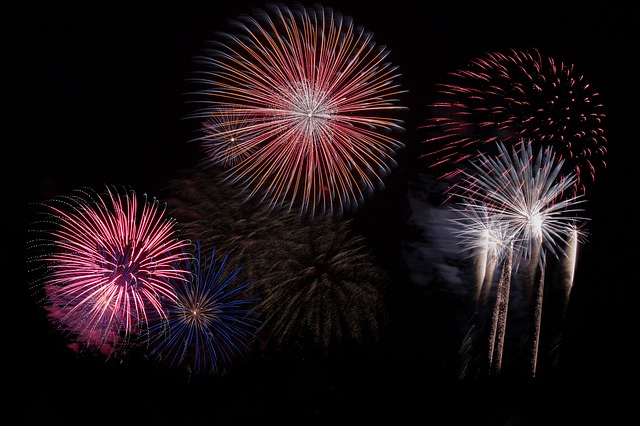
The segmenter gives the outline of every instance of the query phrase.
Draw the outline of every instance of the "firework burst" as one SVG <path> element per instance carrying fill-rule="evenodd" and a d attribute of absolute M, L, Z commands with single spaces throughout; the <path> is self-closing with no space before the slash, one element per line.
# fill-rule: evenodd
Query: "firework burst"
<path fill-rule="evenodd" d="M 451 221 L 458 242 L 465 251 L 473 252 L 476 270 L 476 290 L 475 299 L 477 303 L 485 304 L 493 281 L 495 269 L 502 261 L 513 238 L 513 232 L 506 221 L 499 215 L 492 214 L 485 204 L 464 204 L 453 209 L 457 214 Z"/>
<path fill-rule="evenodd" d="M 192 115 L 202 123 L 203 136 L 196 139 L 202 143 L 211 163 L 230 166 L 224 179 L 240 188 L 247 198 L 255 197 L 271 207 L 280 206 L 299 211 L 301 215 L 337 214 L 358 208 L 366 196 L 383 187 L 383 179 L 396 164 L 393 156 L 405 145 L 393 137 L 394 132 L 404 131 L 403 122 L 393 115 L 406 109 L 398 105 L 397 97 L 404 92 L 394 81 L 399 75 L 387 58 L 390 52 L 384 47 L 376 46 L 372 34 L 354 25 L 352 19 L 318 5 L 313 8 L 270 4 L 265 10 L 257 11 L 254 16 L 243 15 L 233 21 L 236 34 L 223 34 L 223 39 L 198 60 L 204 66 L 203 77 L 194 79 L 199 88 L 194 94 L 205 106 Z"/>
<path fill-rule="evenodd" d="M 467 178 L 458 186 L 465 202 L 458 207 L 461 217 L 453 221 L 461 227 L 457 234 L 468 248 L 480 253 L 482 277 L 482 294 L 486 294 L 489 284 L 486 279 L 493 279 L 493 270 L 497 267 L 501 270 L 491 322 L 489 360 L 491 368 L 496 372 L 500 372 L 512 275 L 517 274 L 524 277 L 526 300 L 534 295 L 533 326 L 532 373 L 535 375 L 547 260 L 547 252 L 558 258 L 569 258 L 573 254 L 565 252 L 566 247 L 571 247 L 577 237 L 576 223 L 586 219 L 575 214 L 581 210 L 576 206 L 583 201 L 580 195 L 567 197 L 566 192 L 575 182 L 575 175 L 564 176 L 560 174 L 564 160 L 558 158 L 551 148 L 541 148 L 537 155 L 533 155 L 532 144 L 523 142 L 517 147 L 512 147 L 511 153 L 501 142 L 497 144 L 497 156 L 492 158 L 482 153 L 473 163 L 471 172 L 464 172 Z M 529 294 L 535 286 L 535 295 Z M 489 242 L 488 235 L 493 237 Z"/>
<path fill-rule="evenodd" d="M 201 138 L 197 139 L 206 154 L 207 161 L 213 164 L 228 168 L 232 167 L 250 156 L 255 149 L 250 142 L 251 140 L 245 131 L 247 122 L 253 119 L 246 114 L 237 115 L 233 109 L 218 108 L 211 111 L 208 118 L 204 121 L 202 130 L 204 134 Z"/>
<path fill-rule="evenodd" d="M 586 185 L 594 180 L 597 168 L 603 166 L 607 140 L 602 126 L 605 118 L 598 94 L 581 74 L 576 73 L 574 65 L 558 62 L 553 58 L 543 56 L 536 48 L 525 51 L 512 50 L 507 54 L 495 52 L 471 61 L 468 67 L 451 73 L 451 83 L 440 85 L 441 100 L 430 104 L 431 114 L 424 128 L 431 132 L 426 142 L 430 151 L 422 156 L 429 160 L 431 169 L 438 170 L 442 179 L 455 179 L 460 173 L 460 165 L 465 165 L 480 154 L 495 155 L 496 141 L 515 146 L 524 138 L 534 140 L 542 147 L 551 147 L 564 160 L 563 173 L 576 175 L 571 189 L 574 195 L 584 194 Z"/>
<path fill-rule="evenodd" d="M 166 317 L 163 301 L 176 301 L 174 283 L 187 280 L 188 270 L 182 268 L 189 257 L 185 249 L 190 244 L 175 237 L 175 221 L 164 217 L 164 206 L 156 200 L 139 202 L 135 191 L 119 192 L 115 187 L 107 187 L 106 193 L 100 194 L 92 190 L 78 190 L 72 195 L 57 198 L 46 203 L 42 219 L 34 222 L 34 228 L 44 232 L 44 237 L 31 241 L 31 248 L 37 252 L 30 260 L 37 264 L 35 271 L 45 272 L 35 280 L 34 286 L 45 291 L 44 303 L 53 322 L 71 338 L 72 344 L 109 353 L 132 336 L 148 329 L 150 322 Z"/>
<path fill-rule="evenodd" d="M 499 220 L 507 224 L 510 233 L 517 242 L 517 264 L 522 260 L 533 260 L 537 263 L 536 245 L 543 244 L 546 250 L 541 253 L 541 259 L 546 251 L 557 256 L 563 252 L 563 247 L 576 228 L 575 223 L 587 219 L 574 214 L 583 210 L 577 206 L 584 202 L 582 195 L 565 196 L 567 190 L 575 184 L 575 174 L 561 175 L 563 160 L 550 148 L 540 149 L 537 155 L 533 154 L 532 142 L 521 140 L 520 144 L 512 148 L 511 152 L 501 143 L 497 143 L 497 156 L 491 157 L 482 153 L 472 165 L 472 171 L 463 172 L 467 177 L 464 183 L 457 185 L 458 192 L 466 202 L 466 206 L 480 204 Z"/>
<path fill-rule="evenodd" d="M 177 303 L 168 305 L 166 309 L 168 320 L 167 324 L 159 323 L 154 327 L 154 339 L 151 343 L 151 353 L 174 367 L 186 367 L 191 374 L 200 374 L 204 373 L 221 374 L 249 350 L 249 344 L 259 323 L 257 315 L 250 307 L 259 299 L 246 296 L 250 282 L 242 280 L 241 269 L 229 268 L 227 264 L 228 254 L 216 257 L 215 249 L 211 254 L 211 259 L 207 263 L 203 258 L 198 244 L 195 258 L 192 264 L 193 275 L 191 281 L 177 286 Z"/>
<path fill-rule="evenodd" d="M 240 268 L 243 263 L 249 270 L 256 261 L 277 247 L 277 242 L 289 235 L 296 235 L 300 226 L 299 218 L 278 209 L 269 209 L 255 200 L 244 200 L 232 187 L 220 183 L 224 170 L 213 167 L 195 167 L 183 172 L 179 178 L 170 181 L 165 190 L 165 196 L 168 201 L 168 209 L 180 222 L 180 235 L 189 240 L 198 241 L 203 252 L 211 252 L 217 247 L 217 251 L 229 253 L 229 262 Z M 271 241 L 264 246 L 260 245 L 260 241 Z M 257 247 L 265 247 L 265 252 L 261 253 Z"/>
<path fill-rule="evenodd" d="M 377 265 L 364 237 L 351 233 L 349 221 L 338 221 L 330 217 L 317 219 L 302 228 L 294 235 L 280 241 L 269 257 L 262 258 L 263 264 L 258 266 L 267 273 L 256 279 L 256 288 L 262 299 L 258 306 L 264 314 L 264 323 L 259 331 L 270 348 L 284 348 L 311 347 L 325 349 L 343 344 L 358 344 L 369 339 L 375 340 L 386 323 L 386 294 L 389 284 L 389 277 L 384 270 Z"/>
<path fill-rule="evenodd" d="M 182 234 L 187 238 L 201 241 L 202 248 L 214 246 L 219 240 L 219 247 L 230 253 L 229 262 L 235 266 L 242 263 L 244 272 L 251 282 L 250 292 L 261 299 L 254 307 L 261 315 L 262 323 L 256 333 L 264 348 L 270 350 L 297 350 L 303 347 L 323 350 L 334 344 L 371 341 L 383 327 L 386 320 L 386 293 L 389 276 L 378 266 L 363 236 L 352 235 L 350 220 L 340 220 L 330 215 L 307 220 L 282 209 L 268 209 L 261 203 L 246 201 L 231 188 L 215 183 L 222 170 L 208 167 L 190 169 L 182 178 L 172 181 L 168 187 L 169 206 L 180 221 Z"/>

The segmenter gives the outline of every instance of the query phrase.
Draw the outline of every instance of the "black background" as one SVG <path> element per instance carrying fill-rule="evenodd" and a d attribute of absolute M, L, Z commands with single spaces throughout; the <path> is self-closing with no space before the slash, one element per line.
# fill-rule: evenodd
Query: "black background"
<path fill-rule="evenodd" d="M 327 424 L 351 420 L 358 424 L 381 419 L 426 424 L 579 424 L 586 420 L 600 420 L 613 424 L 636 412 L 630 397 L 637 385 L 636 351 L 637 339 L 637 187 L 638 181 L 637 14 L 613 2 L 575 3 L 512 2 L 507 6 L 488 3 L 394 1 L 382 4 L 356 0 L 327 2 L 323 5 L 352 17 L 392 51 L 389 59 L 400 68 L 401 84 L 408 90 L 405 145 L 386 191 L 367 202 L 357 218 L 383 231 L 370 233 L 382 259 L 390 230 L 402 223 L 385 224 L 376 209 L 390 202 L 405 201 L 406 181 L 424 165 L 417 159 L 424 136 L 417 129 L 426 120 L 427 105 L 445 74 L 488 52 L 535 47 L 551 56 L 572 64 L 594 85 L 605 108 L 608 145 L 607 163 L 589 194 L 589 241 L 584 248 L 568 313 L 562 365 L 551 373 L 530 382 L 459 382 L 450 371 L 460 342 L 448 313 L 453 308 L 443 299 L 422 306 L 407 296 L 407 309 L 399 307 L 388 346 L 352 354 L 340 359 L 277 359 L 250 361 L 231 377 L 186 381 L 144 364 L 102 364 L 75 358 L 52 332 L 28 293 L 24 263 L 25 232 L 8 245 L 5 320 L 9 401 L 8 424 L 146 424 L 169 425 L 270 424 L 288 425 Z M 152 195 L 180 170 L 192 166 L 199 158 L 198 147 L 186 142 L 194 136 L 195 123 L 182 119 L 190 111 L 184 102 L 185 78 L 194 66 L 192 59 L 217 30 L 228 30 L 227 20 L 265 5 L 261 1 L 187 1 L 120 4 L 116 2 L 5 2 L 2 12 L 3 70 L 9 73 L 3 80 L 3 153 L 7 194 L 3 199 L 4 212 L 17 213 L 15 219 L 5 219 L 11 234 L 29 228 L 28 204 L 84 186 L 99 187 L 105 183 L 121 183 Z"/>

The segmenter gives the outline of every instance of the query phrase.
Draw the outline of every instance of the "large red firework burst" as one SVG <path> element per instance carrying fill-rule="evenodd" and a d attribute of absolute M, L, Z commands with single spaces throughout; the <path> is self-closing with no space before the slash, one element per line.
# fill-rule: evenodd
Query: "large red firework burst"
<path fill-rule="evenodd" d="M 430 166 L 442 179 L 456 179 L 468 161 L 483 155 L 493 155 L 496 142 L 515 147 L 524 139 L 552 148 L 563 159 L 565 174 L 574 173 L 577 179 L 573 189 L 574 194 L 584 193 L 586 184 L 594 180 L 597 167 L 605 165 L 604 156 L 607 150 L 605 132 L 602 126 L 605 118 L 598 94 L 581 74 L 576 73 L 574 66 L 543 55 L 536 49 L 522 51 L 511 50 L 508 54 L 493 52 L 471 61 L 466 68 L 450 73 L 451 82 L 439 85 L 439 99 L 429 105 L 430 114 L 424 127 L 430 133 L 426 141 L 428 151 L 421 156 L 430 161 Z"/>
<path fill-rule="evenodd" d="M 390 50 L 375 44 L 372 33 L 354 25 L 352 19 L 316 4 L 314 8 L 271 4 L 251 16 L 243 15 L 233 22 L 236 32 L 227 34 L 199 59 L 204 77 L 193 79 L 200 86 L 195 94 L 205 106 L 192 115 L 202 121 L 203 136 L 199 138 L 211 163 L 228 167 L 226 180 L 242 189 L 248 198 L 255 197 L 271 207 L 284 206 L 303 215 L 338 214 L 358 208 L 366 196 L 383 187 L 383 179 L 395 165 L 394 154 L 405 145 L 394 138 L 392 133 L 404 130 L 402 121 L 393 115 L 404 109 L 395 98 L 403 92 L 395 82 L 397 68 L 386 61 Z"/>

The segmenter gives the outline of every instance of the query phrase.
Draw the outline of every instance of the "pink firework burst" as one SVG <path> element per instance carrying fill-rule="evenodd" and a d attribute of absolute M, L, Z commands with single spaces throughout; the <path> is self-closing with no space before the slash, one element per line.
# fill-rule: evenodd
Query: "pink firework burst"
<path fill-rule="evenodd" d="M 429 151 L 421 156 L 430 160 L 430 167 L 438 172 L 441 179 L 457 179 L 462 170 L 461 166 L 483 155 L 499 154 L 494 150 L 497 141 L 508 146 L 517 146 L 522 139 L 531 139 L 542 146 L 552 148 L 564 162 L 564 174 L 575 173 L 576 181 L 573 190 L 574 195 L 585 192 L 585 185 L 594 180 L 597 168 L 605 165 L 604 158 L 607 150 L 605 132 L 602 126 L 605 118 L 598 94 L 582 75 L 576 73 L 574 65 L 558 62 L 553 58 L 544 56 L 536 49 L 517 51 L 512 49 L 508 54 L 493 52 L 471 61 L 466 68 L 450 73 L 451 82 L 439 86 L 440 99 L 429 105 L 431 113 L 424 128 L 430 132 L 425 142 Z"/>
<path fill-rule="evenodd" d="M 39 254 L 31 258 L 46 272 L 35 281 L 44 288 L 44 302 L 52 322 L 71 337 L 73 347 L 86 347 L 108 354 L 135 334 L 147 329 L 150 322 L 167 318 L 162 303 L 178 301 L 173 288 L 176 282 L 188 280 L 189 271 L 182 266 L 189 258 L 187 248 L 189 243 L 175 238 L 174 221 L 164 217 L 164 208 L 157 200 L 140 202 L 133 191 L 121 193 L 108 186 L 105 195 L 89 190 L 78 190 L 71 196 L 60 197 L 45 203 L 44 219 L 36 223 L 44 225 L 45 237 L 33 243 Z"/>
<path fill-rule="evenodd" d="M 234 21 L 236 34 L 228 34 L 199 60 L 204 67 L 203 77 L 194 81 L 203 87 L 195 93 L 205 106 L 192 115 L 202 121 L 203 137 L 197 139 L 204 145 L 210 163 L 227 166 L 231 157 L 234 164 L 227 170 L 226 181 L 239 187 L 249 198 L 256 197 L 271 207 L 284 206 L 303 215 L 338 214 L 358 208 L 366 196 L 383 187 L 383 179 L 396 164 L 393 156 L 405 145 L 393 137 L 394 132 L 404 131 L 403 122 L 395 115 L 404 109 L 396 97 L 405 92 L 395 83 L 397 67 L 386 61 L 390 52 L 383 46 L 376 46 L 372 34 L 353 24 L 352 19 L 318 5 L 312 8 L 271 4 L 251 16 L 242 15 Z M 236 139 L 230 143 L 223 143 L 231 133 Z M 243 141 L 239 151 L 237 140 Z"/>

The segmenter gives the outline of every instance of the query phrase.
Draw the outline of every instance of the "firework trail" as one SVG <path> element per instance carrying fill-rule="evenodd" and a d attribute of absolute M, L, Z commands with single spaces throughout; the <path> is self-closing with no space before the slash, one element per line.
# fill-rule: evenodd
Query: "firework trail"
<path fill-rule="evenodd" d="M 499 373 L 501 369 L 502 355 L 505 343 L 514 252 L 515 234 L 508 221 L 499 214 L 493 214 L 492 210 L 485 204 L 480 204 L 473 202 L 460 204 L 450 209 L 457 214 L 450 221 L 454 226 L 453 230 L 459 244 L 470 253 L 475 263 L 476 273 L 476 291 L 475 296 L 476 310 L 483 318 L 487 311 L 490 297 L 494 296 L 494 301 L 489 325 L 487 366 L 492 373 Z M 469 346 L 476 335 L 475 325 L 473 331 L 467 335 L 463 344 L 463 352 L 470 353 Z M 495 271 L 499 272 L 497 287 L 493 288 Z"/>
<path fill-rule="evenodd" d="M 567 257 L 564 248 L 577 230 L 575 223 L 586 218 L 574 215 L 580 211 L 576 206 L 583 201 L 580 195 L 566 197 L 567 189 L 575 184 L 575 176 L 571 174 L 567 176 L 560 175 L 563 160 L 557 158 L 552 148 L 540 149 L 537 155 L 533 155 L 532 144 L 522 140 L 519 147 L 512 147 L 511 153 L 502 143 L 498 143 L 496 158 L 481 154 L 472 163 L 472 172 L 462 171 L 467 178 L 459 185 L 464 201 L 458 208 L 463 216 L 454 222 L 467 228 L 457 232 L 463 242 L 473 250 L 486 244 L 487 223 L 493 229 L 500 229 L 499 240 L 502 247 L 511 246 L 507 256 L 508 262 L 497 263 L 502 270 L 494 313 L 491 322 L 491 345 L 497 352 L 489 355 L 495 371 L 499 372 L 502 355 L 502 344 L 495 344 L 495 338 L 500 338 L 501 329 L 505 328 L 508 297 L 504 286 L 510 286 L 512 273 L 525 277 L 525 293 L 529 294 L 537 278 L 535 305 L 533 316 L 534 325 L 533 362 L 535 366 L 540 328 L 542 298 L 546 265 L 546 254 L 551 252 L 556 258 Z M 479 236 L 477 243 L 469 242 L 473 235 Z M 535 376 L 535 367 L 532 372 Z"/>
<path fill-rule="evenodd" d="M 556 277 L 559 285 L 554 295 L 558 300 L 557 309 L 559 314 L 558 319 L 563 322 L 567 310 L 574 281 L 579 248 L 585 239 L 585 233 L 576 227 L 569 236 L 564 250 L 566 255 L 561 260 L 558 266 L 558 274 Z M 556 364 L 560 354 L 559 349 L 562 339 L 562 329 L 559 329 L 556 337 L 550 344 L 550 353 L 555 354 L 555 358 L 551 364 Z"/>
<path fill-rule="evenodd" d="M 147 330 L 150 323 L 158 319 L 166 318 L 163 301 L 177 302 L 173 284 L 188 279 L 188 270 L 181 267 L 190 258 L 186 251 L 188 243 L 176 237 L 175 222 L 165 216 L 164 206 L 157 199 L 140 202 L 135 191 L 120 191 L 116 188 L 107 186 L 106 192 L 101 194 L 89 189 L 77 190 L 73 195 L 60 197 L 44 203 L 45 210 L 39 213 L 44 217 L 33 224 L 34 232 L 43 232 L 44 237 L 31 241 L 30 248 L 37 253 L 29 260 L 36 263 L 35 271 L 43 272 L 33 283 L 36 290 L 44 290 L 44 305 L 49 311 L 49 318 L 74 341 L 70 346 L 81 346 L 108 354 L 130 340 L 131 336 Z"/>
<path fill-rule="evenodd" d="M 541 332 L 542 310 L 544 295 L 545 278 L 546 268 L 546 263 L 543 259 L 543 263 L 540 268 L 539 279 L 539 283 L 536 290 L 536 295 L 533 318 L 533 341 L 530 359 L 530 367 L 531 375 L 535 376 L 537 370 L 540 336 Z"/>
<path fill-rule="evenodd" d="M 192 281 L 177 286 L 177 303 L 166 306 L 168 324 L 158 323 L 152 329 L 151 354 L 173 367 L 186 367 L 191 374 L 221 374 L 232 365 L 235 360 L 247 352 L 259 322 L 257 315 L 251 308 L 258 299 L 247 296 L 248 281 L 242 281 L 240 269 L 232 269 L 227 266 L 228 253 L 221 257 L 213 251 L 208 262 L 202 257 L 199 244 L 192 266 Z"/>
<path fill-rule="evenodd" d="M 502 269 L 497 289 L 496 299 L 491 324 L 489 355 L 489 370 L 499 374 L 502 367 L 502 361 L 506 336 L 507 322 L 513 261 L 513 241 L 511 241 L 511 246 L 506 258 L 506 262 Z"/>
<path fill-rule="evenodd" d="M 270 207 L 280 206 L 299 211 L 301 215 L 337 214 L 357 209 L 366 196 L 383 187 L 383 179 L 396 164 L 394 154 L 405 145 L 394 138 L 393 132 L 404 132 L 403 121 L 393 116 L 405 110 L 396 98 L 404 92 L 394 81 L 399 76 L 387 57 L 390 52 L 384 47 L 376 46 L 372 34 L 354 25 L 352 19 L 318 5 L 312 8 L 269 4 L 265 10 L 257 10 L 253 16 L 242 15 L 232 22 L 237 32 L 224 34 L 199 60 L 202 67 L 202 77 L 193 79 L 198 88 L 192 95 L 205 106 L 191 114 L 193 118 L 202 120 L 202 137 L 195 139 L 203 144 L 210 163 L 228 166 L 226 180 L 239 188 L 247 198 L 256 198 Z M 234 142 L 226 143 L 232 135 Z"/>
<path fill-rule="evenodd" d="M 429 105 L 432 113 L 423 127 L 431 134 L 425 141 L 430 150 L 421 156 L 430 161 L 430 167 L 443 179 L 456 181 L 460 176 L 462 166 L 481 155 L 496 156 L 495 146 L 497 141 L 509 146 L 517 146 L 522 138 L 533 140 L 542 147 L 551 147 L 564 161 L 563 174 L 575 174 L 575 181 L 570 189 L 574 195 L 584 194 L 586 185 L 594 180 L 597 168 L 605 165 L 603 158 L 607 150 L 605 133 L 602 126 L 605 118 L 598 94 L 581 74 L 576 73 L 574 66 L 543 55 L 536 49 L 517 51 L 512 49 L 508 54 L 493 52 L 471 61 L 466 68 L 450 73 L 451 82 L 439 86 L 441 99 Z"/>
<path fill-rule="evenodd" d="M 578 248 L 583 241 L 584 235 L 578 228 L 574 228 L 569 236 L 565 250 L 566 256 L 562 262 L 563 276 L 562 285 L 563 295 L 563 311 L 565 310 L 568 302 L 571 290 L 573 286 L 575 272 L 577 260 Z"/>
<path fill-rule="evenodd" d="M 502 353 L 504 346 L 512 268 L 514 236 L 507 222 L 498 215 L 494 215 L 485 204 L 464 203 L 449 208 L 455 215 L 448 221 L 453 224 L 452 230 L 460 246 L 469 253 L 474 263 L 476 280 L 475 302 L 476 316 L 483 319 L 488 313 L 490 297 L 495 297 L 489 327 L 487 368 L 498 373 L 501 367 Z M 460 353 L 463 357 L 461 376 L 466 374 L 473 351 L 473 342 L 478 336 L 478 325 L 473 323 L 463 342 Z M 497 288 L 494 288 L 494 277 L 497 270 L 499 274 Z"/>

